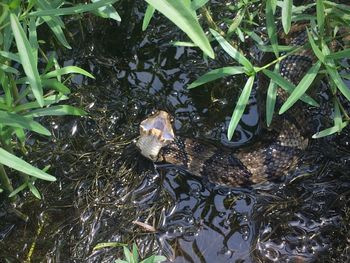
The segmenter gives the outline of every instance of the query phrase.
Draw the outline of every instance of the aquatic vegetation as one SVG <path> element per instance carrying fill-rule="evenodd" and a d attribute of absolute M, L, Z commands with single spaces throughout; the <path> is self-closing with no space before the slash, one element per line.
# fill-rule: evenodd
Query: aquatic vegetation
<path fill-rule="evenodd" d="M 80 116 L 86 115 L 86 112 L 79 108 L 63 104 L 69 97 L 71 90 L 65 85 L 74 74 L 80 74 L 90 78 L 94 78 L 90 73 L 76 66 L 69 66 L 61 67 L 54 52 L 46 56 L 43 46 L 49 44 L 42 39 L 38 39 L 38 32 L 45 24 L 61 45 L 69 49 L 71 48 L 64 34 L 65 24 L 60 16 L 80 14 L 87 12 L 91 12 L 101 17 L 114 19 L 120 22 L 120 17 L 112 5 L 116 0 L 93 1 L 91 4 L 62 7 L 66 2 L 62 1 L 49 2 L 45 0 L 31 1 L 14 1 L 7 0 L 0 3 L 0 81 L 2 90 L 0 94 L 0 189 L 13 199 L 21 191 L 28 188 L 37 198 L 41 198 L 40 194 L 35 185 L 35 180 L 39 179 L 54 182 L 56 178 L 47 173 L 48 167 L 40 169 L 25 161 L 28 157 L 26 147 L 27 140 L 32 132 L 44 136 L 50 136 L 51 132 L 37 121 L 42 117 L 47 116 L 75 115 Z M 19 177 L 19 185 L 15 190 L 12 183 L 16 173 Z M 10 172 L 9 168 L 15 169 L 18 173 Z"/>
<path fill-rule="evenodd" d="M 141 260 L 139 260 L 138 249 L 135 243 L 133 245 L 132 252 L 126 247 L 128 246 L 123 246 L 124 256 L 125 256 L 125 260 L 118 259 L 114 262 L 117 263 L 153 263 L 162 262 L 167 260 L 166 257 L 158 255 L 153 255 L 145 259 Z"/>

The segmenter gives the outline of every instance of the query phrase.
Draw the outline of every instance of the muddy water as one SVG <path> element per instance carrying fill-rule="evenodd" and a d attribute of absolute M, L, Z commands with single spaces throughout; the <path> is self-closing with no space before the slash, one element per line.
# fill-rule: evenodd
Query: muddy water
<path fill-rule="evenodd" d="M 246 188 L 228 188 L 209 185 L 187 173 L 169 165 L 155 166 L 139 156 L 133 147 L 133 141 L 138 135 L 138 125 L 143 118 L 156 109 L 165 109 L 173 115 L 176 133 L 190 137 L 197 137 L 228 148 L 252 143 L 259 138 L 258 102 L 253 94 L 232 143 L 227 140 L 226 131 L 237 95 L 245 80 L 241 77 L 224 79 L 190 92 L 186 88 L 188 84 L 209 69 L 228 65 L 232 61 L 217 49 L 218 59 L 206 62 L 198 50 L 172 46 L 169 41 L 184 38 L 168 21 L 158 16 L 146 32 L 141 31 L 143 4 L 124 1 L 121 6 L 123 22 L 119 24 L 86 16 L 80 26 L 76 20 L 69 21 L 70 40 L 74 46 L 73 52 L 59 51 L 60 61 L 66 65 L 78 65 L 94 73 L 95 81 L 76 76 L 70 81 L 74 91 L 69 102 L 88 111 L 89 117 L 79 118 L 49 118 L 42 121 L 54 133 L 50 139 L 31 137 L 30 149 L 33 162 L 41 166 L 52 164 L 52 173 L 59 179 L 55 184 L 42 183 L 38 184 L 44 199 L 39 202 L 27 193 L 17 208 L 30 217 L 28 222 L 21 221 L 11 212 L 1 213 L 0 234 L 0 261 L 19 262 L 29 258 L 34 262 L 109 262 L 123 256 L 121 247 L 92 250 L 100 242 L 138 243 L 142 257 L 159 252 L 176 262 L 347 262 L 349 246 L 348 236 L 350 217 L 349 203 L 350 191 L 349 170 L 350 166 L 349 135 L 347 130 L 338 136 L 313 142 L 295 171 L 278 182 Z M 317 118 L 322 119 L 322 111 Z"/>

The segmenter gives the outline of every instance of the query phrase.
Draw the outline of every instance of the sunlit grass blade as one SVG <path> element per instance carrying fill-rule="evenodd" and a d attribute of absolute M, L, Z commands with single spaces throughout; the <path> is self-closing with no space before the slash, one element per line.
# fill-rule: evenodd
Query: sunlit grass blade
<path fill-rule="evenodd" d="M 190 47 L 197 47 L 197 45 L 192 42 L 176 41 L 172 41 L 171 44 L 175 46 L 179 46 Z"/>
<path fill-rule="evenodd" d="M 42 82 L 44 89 L 46 88 L 50 88 L 56 90 L 61 93 L 66 95 L 71 93 L 70 89 L 62 83 L 58 81 L 55 79 L 44 79 Z"/>
<path fill-rule="evenodd" d="M 349 88 L 344 82 L 341 78 L 337 70 L 332 67 L 326 66 L 326 69 L 330 76 L 331 76 L 331 80 L 333 81 L 341 93 L 350 101 L 350 90 Z"/>
<path fill-rule="evenodd" d="M 349 58 L 350 56 L 350 48 L 348 49 L 344 49 L 344 50 L 333 53 L 330 54 L 326 56 L 326 58 L 338 60 L 339 59 Z"/>
<path fill-rule="evenodd" d="M 274 10 L 273 6 L 274 2 L 273 0 L 267 0 L 266 3 L 266 11 L 265 9 L 266 15 L 266 23 L 268 35 L 273 49 L 276 57 L 280 56 L 279 55 L 278 47 L 277 34 L 277 30 L 276 25 L 274 19 Z"/>
<path fill-rule="evenodd" d="M 0 122 L 2 125 L 6 125 L 14 127 L 17 127 L 29 130 L 44 135 L 49 136 L 52 134 L 46 128 L 37 122 L 29 118 L 26 118 L 20 115 L 3 111 L 0 111 Z"/>
<path fill-rule="evenodd" d="M 321 65 L 321 61 L 318 61 L 311 67 L 296 87 L 282 106 L 278 114 L 282 114 L 295 104 L 296 101 L 300 99 L 302 95 L 304 95 L 307 90 L 311 85 L 315 78 L 316 77 Z"/>
<path fill-rule="evenodd" d="M 47 24 L 56 37 L 59 42 L 65 47 L 68 49 L 71 49 L 71 47 L 68 42 L 61 27 L 53 20 L 53 17 L 47 16 L 43 16 L 42 18 Z"/>
<path fill-rule="evenodd" d="M 233 20 L 233 21 L 229 27 L 228 31 L 227 32 L 228 36 L 229 35 L 237 29 L 241 23 L 243 19 L 245 11 L 245 9 L 240 9 L 237 13 L 234 19 Z"/>
<path fill-rule="evenodd" d="M 254 84 L 255 76 L 250 76 L 242 91 L 232 115 L 227 134 L 228 139 L 231 140 L 235 130 L 243 114 L 249 99 L 251 92 L 253 84 Z"/>
<path fill-rule="evenodd" d="M 317 0 L 316 3 L 317 22 L 318 27 L 320 36 L 323 36 L 324 32 L 325 12 L 324 14 L 324 5 L 323 1 L 325 0 Z"/>
<path fill-rule="evenodd" d="M 31 192 L 36 198 L 41 199 L 41 196 L 38 190 L 35 186 L 31 181 L 28 181 L 28 187 Z"/>
<path fill-rule="evenodd" d="M 112 5 L 106 5 L 104 6 L 99 8 L 91 12 L 95 13 L 94 14 L 99 16 L 103 18 L 109 18 L 119 22 L 121 21 L 121 17 L 120 16 L 116 10 Z M 92 0 L 93 3 L 96 3 L 100 1 L 101 0 Z"/>
<path fill-rule="evenodd" d="M 12 60 L 16 62 L 21 63 L 21 62 L 20 58 L 18 54 L 15 54 L 10 52 L 4 51 L 0 51 L 0 55 L 4 57 Z"/>
<path fill-rule="evenodd" d="M 288 34 L 289 30 L 290 32 L 291 24 L 292 12 L 293 2 L 292 0 L 284 0 L 282 6 L 282 25 L 285 33 Z"/>
<path fill-rule="evenodd" d="M 8 152 L 1 148 L 0 149 L 0 163 L 11 168 L 37 178 L 40 179 L 48 181 L 56 181 L 56 178 L 31 165 L 23 160 Z"/>
<path fill-rule="evenodd" d="M 87 77 L 95 79 L 94 78 L 94 76 L 90 74 L 90 73 L 76 66 L 68 66 L 66 67 L 57 69 L 47 73 L 44 75 L 42 77 L 47 79 L 55 77 L 60 76 L 67 74 L 71 74 L 76 73 L 87 76 Z"/>
<path fill-rule="evenodd" d="M 250 72 L 253 71 L 253 66 L 248 59 L 247 60 L 243 54 L 242 54 L 229 43 L 222 37 L 219 33 L 212 29 L 210 29 L 210 31 L 215 38 L 226 52 L 229 55 L 234 59 L 240 64 L 245 67 L 246 71 Z"/>
<path fill-rule="evenodd" d="M 29 16 L 53 16 L 70 15 L 82 13 L 92 11 L 104 6 L 113 4 L 119 0 L 100 0 L 99 2 L 87 4 L 83 4 L 77 5 L 73 7 L 61 8 L 47 10 L 43 10 L 35 11 L 29 13 Z"/>
<path fill-rule="evenodd" d="M 16 69 L 7 65 L 3 64 L 0 63 L 0 70 L 4 70 L 3 71 L 8 73 L 12 73 L 16 75 L 19 75 L 19 71 Z"/>
<path fill-rule="evenodd" d="M 209 82 L 223 77 L 233 75 L 245 73 L 244 68 L 240 67 L 222 67 L 224 68 L 215 69 L 205 74 L 200 77 L 195 81 L 191 83 L 188 87 L 188 89 L 191 89 L 199 86 Z"/>
<path fill-rule="evenodd" d="M 146 0 L 147 3 L 152 5 L 153 7 L 164 15 L 186 33 L 191 40 L 207 55 L 211 58 L 215 56 L 209 42 L 192 9 L 186 7 L 186 6 L 182 1 L 164 0 L 160 1 L 158 0 Z"/>
<path fill-rule="evenodd" d="M 10 14 L 11 26 L 15 39 L 20 58 L 22 66 L 30 84 L 32 89 L 32 91 L 39 104 L 39 105 L 43 106 L 43 93 L 41 81 L 35 61 L 30 44 L 20 24 L 16 15 L 12 13 Z"/>
<path fill-rule="evenodd" d="M 342 121 L 342 117 L 338 101 L 334 96 L 333 100 L 334 108 L 334 126 L 338 126 L 339 128 L 340 129 L 341 129 Z"/>
<path fill-rule="evenodd" d="M 68 105 L 56 105 L 58 106 L 53 106 L 46 108 L 33 110 L 30 112 L 24 114 L 23 116 L 33 117 L 52 116 L 74 115 L 79 116 L 83 116 L 87 114 L 84 110 Z"/>
<path fill-rule="evenodd" d="M 279 74 L 271 71 L 270 70 L 262 69 L 263 73 L 275 82 L 280 87 L 290 93 L 296 88 L 296 86 L 285 79 Z M 319 105 L 314 99 L 305 94 L 301 97 L 301 99 L 302 101 L 312 106 L 318 107 Z"/>
<path fill-rule="evenodd" d="M 68 99 L 68 97 L 63 95 L 59 96 L 60 95 L 50 95 L 52 96 L 45 97 L 44 100 L 44 106 L 45 106 L 57 103 Z M 22 104 L 19 105 L 14 108 L 14 112 L 19 112 L 28 110 L 32 109 L 36 109 L 40 107 L 37 102 L 33 101 L 34 102 L 30 102 Z"/>
<path fill-rule="evenodd" d="M 270 81 L 267 92 L 266 105 L 266 120 L 267 126 L 270 126 L 275 109 L 276 100 L 277 94 L 277 85 L 271 78 Z M 278 62 L 275 66 L 274 71 L 275 73 L 279 72 L 279 66 Z"/>
<path fill-rule="evenodd" d="M 12 192 L 9 194 L 9 197 L 12 197 L 16 195 L 20 192 L 24 190 L 26 187 L 27 189 L 27 184 L 26 182 L 24 183 L 18 187 Z"/>
<path fill-rule="evenodd" d="M 196 10 L 202 7 L 208 2 L 210 1 L 208 0 L 193 0 L 191 4 L 191 8 L 194 10 Z"/>
<path fill-rule="evenodd" d="M 308 29 L 307 31 L 308 39 L 312 49 L 314 53 L 317 57 L 322 63 L 325 63 L 325 57 L 321 50 L 319 48 L 316 44 L 310 32 L 309 31 Z"/>
<path fill-rule="evenodd" d="M 316 133 L 312 136 L 313 139 L 317 139 L 323 137 L 328 136 L 335 133 L 339 132 L 347 126 L 349 122 L 347 121 L 341 123 L 340 128 L 339 125 L 333 126 L 331 127 Z"/>
<path fill-rule="evenodd" d="M 155 11 L 155 8 L 151 5 L 148 4 L 147 7 L 144 17 L 142 26 L 142 30 L 145 31 L 149 24 L 151 19 L 152 19 L 153 15 Z"/>

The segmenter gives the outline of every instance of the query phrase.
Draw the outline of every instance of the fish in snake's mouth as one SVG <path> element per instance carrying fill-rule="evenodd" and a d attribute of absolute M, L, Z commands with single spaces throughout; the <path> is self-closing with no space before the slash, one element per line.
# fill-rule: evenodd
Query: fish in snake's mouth
<path fill-rule="evenodd" d="M 153 161 L 157 161 L 158 156 L 160 149 L 174 141 L 175 135 L 172 127 L 171 118 L 167 112 L 163 111 L 158 111 L 153 115 L 142 121 L 140 125 L 140 137 L 136 144 L 140 151 L 142 155 L 149 159 Z"/>

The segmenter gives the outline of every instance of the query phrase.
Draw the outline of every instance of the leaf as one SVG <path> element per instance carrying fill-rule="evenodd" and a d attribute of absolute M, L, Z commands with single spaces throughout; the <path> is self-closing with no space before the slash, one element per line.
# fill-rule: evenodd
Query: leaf
<path fill-rule="evenodd" d="M 348 49 L 344 49 L 344 50 L 333 53 L 330 54 L 325 57 L 328 59 L 334 59 L 336 60 L 345 58 L 349 58 L 350 56 L 350 48 Z"/>
<path fill-rule="evenodd" d="M 3 64 L 0 63 L 0 69 L 7 73 L 12 73 L 18 75 L 19 73 L 20 72 L 16 69 L 7 65 Z"/>
<path fill-rule="evenodd" d="M 333 126 L 330 128 L 328 128 L 319 132 L 315 133 L 312 137 L 314 139 L 315 139 L 331 135 L 332 134 L 339 132 L 347 126 L 349 122 L 347 120 L 346 122 L 342 122 L 340 128 L 337 124 L 337 126 Z"/>
<path fill-rule="evenodd" d="M 293 1 L 291 0 L 285 0 L 283 1 L 282 10 L 282 25 L 285 33 L 288 34 L 289 30 L 290 32 L 291 24 L 292 13 Z"/>
<path fill-rule="evenodd" d="M 55 77 L 60 76 L 67 74 L 71 74 L 76 73 L 81 74 L 94 79 L 94 76 L 92 75 L 88 72 L 76 66 L 68 66 L 66 67 L 57 69 L 45 74 L 42 77 L 47 79 Z"/>
<path fill-rule="evenodd" d="M 338 126 L 341 131 L 342 127 L 341 129 L 342 122 L 342 116 L 340 110 L 339 104 L 336 98 L 333 99 L 334 109 L 334 126 Z"/>
<path fill-rule="evenodd" d="M 275 82 L 276 82 L 277 85 L 290 93 L 296 88 L 294 84 L 291 83 L 282 77 L 281 75 L 266 69 L 262 69 L 263 73 Z M 308 104 L 312 106 L 318 107 L 319 105 L 314 99 L 305 94 L 301 97 L 301 100 Z"/>
<path fill-rule="evenodd" d="M 321 50 L 319 49 L 314 40 L 310 32 L 309 31 L 308 29 L 307 31 L 308 39 L 312 49 L 317 58 L 323 63 L 325 63 L 325 57 Z"/>
<path fill-rule="evenodd" d="M 133 259 L 135 263 L 139 262 L 138 261 L 139 256 L 138 255 L 138 251 L 137 247 L 135 243 L 133 243 L 133 250 L 132 248 L 133 252 Z"/>
<path fill-rule="evenodd" d="M 13 127 L 17 127 L 25 129 L 30 130 L 43 135 L 50 136 L 51 134 L 49 130 L 48 130 L 43 126 L 37 122 L 29 118 L 27 118 L 17 114 L 3 111 L 0 111 L 0 124 L 5 125 Z"/>
<path fill-rule="evenodd" d="M 197 19 L 192 10 L 186 7 L 186 6 L 182 1 L 164 0 L 161 1 L 157 0 L 146 0 L 147 3 L 152 5 L 153 7 L 164 15 L 170 20 L 178 26 L 181 30 L 185 32 L 192 41 L 207 55 L 211 58 L 214 58 L 214 53 L 206 36 Z"/>
<path fill-rule="evenodd" d="M 325 20 L 324 5 L 323 0 L 317 0 L 316 3 L 317 21 L 318 29 L 319 31 L 319 35 L 322 37 L 324 33 L 324 24 Z"/>
<path fill-rule="evenodd" d="M 335 84 L 342 94 L 350 101 L 350 91 L 348 86 L 344 83 L 339 74 L 337 70 L 331 67 L 327 66 L 326 65 L 326 69 L 329 74 L 331 77 L 331 79 Z"/>
<path fill-rule="evenodd" d="M 123 248 L 124 254 L 125 257 L 128 262 L 131 263 L 133 262 L 132 254 L 131 251 L 126 247 L 128 246 L 124 246 Z"/>
<path fill-rule="evenodd" d="M 102 7 L 113 4 L 119 0 L 100 0 L 99 2 L 87 4 L 79 4 L 72 7 L 65 8 L 61 8 L 45 10 L 40 10 L 29 13 L 29 16 L 38 16 L 42 17 L 43 16 L 53 16 L 70 15 L 82 13 L 91 11 L 96 10 L 101 7 Z"/>
<path fill-rule="evenodd" d="M 48 116 L 57 116 L 70 115 L 83 116 L 87 114 L 86 112 L 78 108 L 68 105 L 59 105 L 55 106 L 52 106 L 47 108 L 37 109 L 24 114 L 24 116 L 29 117 L 33 117 L 33 118 L 37 117 Z"/>
<path fill-rule="evenodd" d="M 282 106 L 278 114 L 282 114 L 290 108 L 298 100 L 304 95 L 306 91 L 310 86 L 315 78 L 316 77 L 321 65 L 321 61 L 319 61 L 313 65 L 299 83 Z"/>
<path fill-rule="evenodd" d="M 267 126 L 270 126 L 275 108 L 277 93 L 277 84 L 271 79 L 269 84 L 267 92 L 266 105 L 266 120 Z M 274 71 L 275 73 L 279 72 L 279 66 L 278 62 L 275 66 Z"/>
<path fill-rule="evenodd" d="M 20 192 L 22 191 L 28 186 L 26 182 L 24 183 L 18 187 L 13 191 L 9 194 L 9 196 L 10 198 L 16 195 Z"/>
<path fill-rule="evenodd" d="M 41 196 L 38 190 L 32 182 L 28 181 L 28 185 L 29 189 L 36 198 L 41 199 Z"/>
<path fill-rule="evenodd" d="M 1 148 L 0 149 L 0 162 L 4 165 L 34 177 L 40 179 L 50 181 L 56 181 L 56 178 L 31 165 L 23 160 Z"/>
<path fill-rule="evenodd" d="M 148 26 L 150 21 L 152 18 L 155 11 L 155 8 L 151 5 L 147 5 L 147 7 L 144 17 L 142 27 L 142 31 L 145 31 Z"/>
<path fill-rule="evenodd" d="M 207 3 L 210 1 L 208 0 L 193 0 L 191 4 L 191 8 L 194 10 L 196 10 L 202 7 Z"/>
<path fill-rule="evenodd" d="M 274 20 L 274 16 L 273 1 L 271 0 L 267 0 L 266 3 L 266 11 L 265 9 L 266 15 L 266 23 L 268 35 L 273 49 L 276 57 L 280 56 L 279 55 L 278 47 L 277 34 L 277 30 L 276 25 Z"/>
<path fill-rule="evenodd" d="M 101 7 L 96 10 L 91 11 L 95 14 L 103 18 L 109 18 L 115 20 L 119 22 L 121 21 L 121 17 L 120 16 L 116 10 L 112 5 L 106 5 L 102 7 Z M 93 4 L 101 0 L 92 0 Z"/>
<path fill-rule="evenodd" d="M 214 80 L 224 77 L 237 74 L 241 74 L 244 73 L 244 69 L 241 67 L 222 67 L 224 68 L 215 69 L 205 74 L 200 77 L 195 81 L 191 83 L 188 87 L 188 89 L 191 89 L 199 86 Z"/>
<path fill-rule="evenodd" d="M 255 76 L 250 76 L 248 79 L 247 83 L 246 83 L 240 96 L 237 103 L 232 115 L 228 130 L 227 136 L 229 140 L 231 140 L 235 130 L 244 112 L 246 106 L 248 102 L 249 98 L 252 88 L 255 78 Z"/>
<path fill-rule="evenodd" d="M 71 93 L 70 89 L 64 85 L 64 84 L 59 81 L 58 81 L 55 79 L 44 79 L 42 82 L 44 88 L 47 87 L 56 90 L 61 93 L 66 95 Z"/>
<path fill-rule="evenodd" d="M 69 99 L 67 98 L 69 97 L 62 95 L 50 95 L 52 96 L 45 97 L 44 100 L 44 106 L 45 106 L 57 103 L 60 101 Z M 14 112 L 19 112 L 35 108 L 39 108 L 40 107 L 37 102 L 33 101 L 35 102 L 30 102 L 22 104 L 19 105 L 14 108 Z"/>
<path fill-rule="evenodd" d="M 102 242 L 104 243 L 99 243 L 92 249 L 95 250 L 99 250 L 105 248 L 114 247 L 127 246 L 127 244 L 118 242 Z"/>
<path fill-rule="evenodd" d="M 229 35 L 237 29 L 241 23 L 243 19 L 245 13 L 245 9 L 240 9 L 237 13 L 227 32 L 228 36 Z"/>
<path fill-rule="evenodd" d="M 20 24 L 16 15 L 12 13 L 10 14 L 11 26 L 15 39 L 20 58 L 24 71 L 27 77 L 32 89 L 34 95 L 40 106 L 43 106 L 43 92 L 42 88 L 41 81 L 35 61 L 36 61 L 33 55 L 31 47 L 27 38 Z"/>
<path fill-rule="evenodd" d="M 16 62 L 21 63 L 21 62 L 20 58 L 18 54 L 15 54 L 10 52 L 4 51 L 0 51 L 0 55 L 4 57 L 12 60 Z"/>
<path fill-rule="evenodd" d="M 243 66 L 244 66 L 247 72 L 251 72 L 254 71 L 253 66 L 248 59 L 245 58 L 243 54 L 242 54 L 224 39 L 219 33 L 212 29 L 210 29 L 210 31 L 215 38 L 226 52 L 229 55 L 239 63 Z"/>

